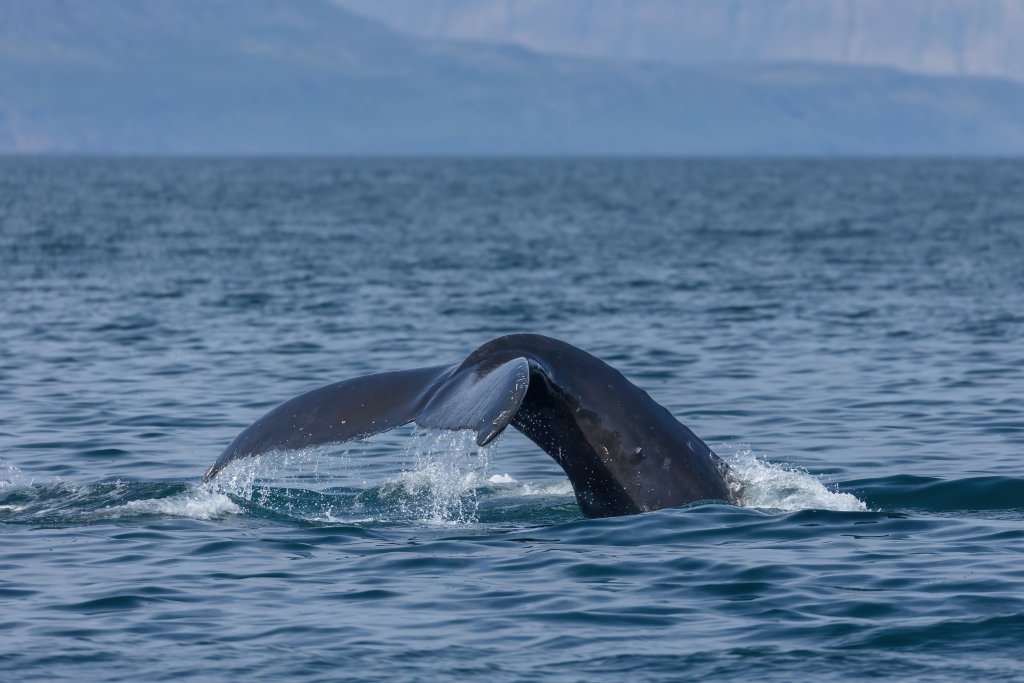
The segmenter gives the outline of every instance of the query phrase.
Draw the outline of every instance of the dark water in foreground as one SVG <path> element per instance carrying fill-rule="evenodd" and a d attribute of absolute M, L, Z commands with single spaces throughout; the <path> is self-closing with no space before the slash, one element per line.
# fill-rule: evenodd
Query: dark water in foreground
<path fill-rule="evenodd" d="M 1024 162 L 114 161 L 6 159 L 0 170 L 0 680 L 681 680 L 1024 680 Z M 393 432 L 363 443 L 241 463 L 210 487 L 197 484 L 203 471 L 242 427 L 285 398 L 324 383 L 369 372 L 454 362 L 494 335 L 534 331 L 565 339 L 612 363 L 674 412 L 734 465 L 747 486 L 744 506 L 708 504 L 617 519 L 582 519 L 564 476 L 548 457 L 511 431 L 480 453 L 459 434 Z"/>

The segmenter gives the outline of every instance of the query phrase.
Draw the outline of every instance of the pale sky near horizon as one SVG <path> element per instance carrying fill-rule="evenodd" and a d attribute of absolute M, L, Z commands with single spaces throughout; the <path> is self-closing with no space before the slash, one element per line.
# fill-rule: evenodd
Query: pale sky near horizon
<path fill-rule="evenodd" d="M 617 59 L 669 61 L 674 63 L 800 61 L 889 66 L 912 72 L 942 75 L 981 75 L 1024 80 L 1024 0 L 675 0 L 332 0 L 337 4 L 406 32 L 424 36 L 517 44 L 542 52 Z"/>

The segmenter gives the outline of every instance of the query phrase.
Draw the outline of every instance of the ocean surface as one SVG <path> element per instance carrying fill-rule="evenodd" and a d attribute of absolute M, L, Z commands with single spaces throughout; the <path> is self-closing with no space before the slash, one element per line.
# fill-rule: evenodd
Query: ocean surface
<path fill-rule="evenodd" d="M 529 160 L 193 160 L 0 158 L 0 681 L 352 681 L 1024 680 L 1024 161 Z M 241 429 L 287 398 L 320 385 L 367 373 L 456 362 L 493 337 L 516 331 L 556 336 L 603 358 L 662 403 L 730 462 L 744 484 L 743 504 L 702 503 L 630 517 L 585 519 L 556 463 L 512 429 L 483 450 L 463 434 L 402 428 L 363 442 L 242 460 L 206 486 L 200 476 Z"/>

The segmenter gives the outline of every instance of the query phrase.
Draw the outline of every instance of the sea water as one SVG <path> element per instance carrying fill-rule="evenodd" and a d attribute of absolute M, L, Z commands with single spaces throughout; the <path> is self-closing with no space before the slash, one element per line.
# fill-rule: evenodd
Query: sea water
<path fill-rule="evenodd" d="M 495 681 L 856 680 L 1024 680 L 1024 163 L 1016 161 L 43 159 L 0 159 L 0 680 Z M 668 408 L 732 465 L 742 485 L 740 504 L 705 503 L 630 517 L 589 520 L 580 514 L 567 479 L 551 459 L 513 429 L 482 450 L 465 434 L 403 428 L 368 440 L 238 461 L 207 486 L 200 476 L 239 431 L 277 403 L 314 387 L 360 374 L 455 362 L 492 337 L 532 331 L 561 338 L 606 360 Z"/>

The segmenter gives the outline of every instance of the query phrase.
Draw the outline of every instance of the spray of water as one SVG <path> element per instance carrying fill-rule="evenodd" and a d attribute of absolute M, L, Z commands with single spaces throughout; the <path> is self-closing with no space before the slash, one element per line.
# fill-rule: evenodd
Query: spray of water
<path fill-rule="evenodd" d="M 0 489 L 6 488 L 32 486 L 33 479 L 26 477 L 19 468 L 12 464 L 5 463 L 0 459 Z"/>
<path fill-rule="evenodd" d="M 477 522 L 482 497 L 501 499 L 541 496 L 572 497 L 572 487 L 566 478 L 540 482 L 521 482 L 507 474 L 490 474 L 497 444 L 479 448 L 471 431 L 416 430 L 406 442 L 402 472 L 395 477 L 389 462 L 377 462 L 384 483 L 374 486 L 366 480 L 367 444 L 340 452 L 335 448 L 315 448 L 269 454 L 235 462 L 210 484 L 190 485 L 188 490 L 153 496 L 146 484 L 98 484 L 76 485 L 58 480 L 40 487 L 15 466 L 0 462 L 0 513 L 8 518 L 59 519 L 66 517 L 89 521 L 151 515 L 206 519 L 244 513 L 244 500 L 274 512 L 306 520 L 336 523 L 419 521 L 438 525 L 459 525 Z M 734 477 L 731 483 L 739 505 L 769 511 L 811 510 L 865 511 L 868 507 L 855 496 L 834 490 L 806 471 L 785 467 L 756 456 L 748 446 L 724 447 Z"/>
<path fill-rule="evenodd" d="M 19 487 L 28 486 L 32 482 L 26 482 L 20 470 L 15 465 L 0 463 L 0 491 L 10 490 Z M 27 506 L 23 504 L 5 503 L 0 503 L 0 513 L 11 513 L 23 511 Z"/>
<path fill-rule="evenodd" d="M 287 451 L 276 451 L 236 461 L 223 470 L 214 480 L 199 487 L 255 504 L 259 507 L 302 519 L 332 523 L 353 521 L 346 516 L 336 517 L 336 508 L 348 508 L 352 497 L 333 494 L 330 489 L 344 489 L 344 485 L 351 482 L 354 473 L 349 450 L 339 452 L 337 447 L 326 446 Z"/>
<path fill-rule="evenodd" d="M 831 490 L 815 476 L 803 470 L 788 468 L 756 456 L 748 446 L 739 446 L 731 457 L 726 458 L 732 470 L 732 481 L 730 485 L 740 504 L 745 507 L 776 511 L 792 511 L 808 509 L 846 511 L 867 511 L 867 505 L 851 494 Z"/>
<path fill-rule="evenodd" d="M 7 522 L 43 524 L 78 524 L 153 515 L 208 520 L 242 511 L 226 494 L 204 487 L 176 484 L 161 484 L 117 481 L 97 483 L 76 483 L 54 478 L 39 485 L 14 465 L 0 463 L 0 519 Z"/>
<path fill-rule="evenodd" d="M 235 461 L 208 485 L 214 490 L 281 513 L 314 521 L 337 522 L 385 522 L 414 519 L 431 524 L 463 524 L 476 522 L 480 490 L 486 487 L 496 443 L 477 447 L 473 431 L 417 430 L 405 441 L 403 469 L 397 477 L 392 475 L 379 485 L 370 485 L 362 469 L 367 465 L 366 443 L 339 454 L 335 448 L 315 448 L 273 453 Z"/>
<path fill-rule="evenodd" d="M 121 505 L 103 507 L 88 513 L 78 515 L 81 520 L 88 521 L 128 518 L 153 515 L 202 520 L 216 519 L 242 512 L 241 508 L 225 494 L 211 490 L 207 487 L 196 487 L 172 496 L 128 501 Z"/>
<path fill-rule="evenodd" d="M 380 491 L 381 497 L 394 503 L 402 514 L 433 524 L 463 524 L 476 522 L 479 505 L 478 488 L 488 481 L 496 442 L 484 447 L 477 447 L 473 431 L 457 431 L 416 430 L 408 442 L 405 455 L 407 465 L 400 477 L 385 484 Z"/>

